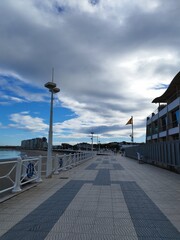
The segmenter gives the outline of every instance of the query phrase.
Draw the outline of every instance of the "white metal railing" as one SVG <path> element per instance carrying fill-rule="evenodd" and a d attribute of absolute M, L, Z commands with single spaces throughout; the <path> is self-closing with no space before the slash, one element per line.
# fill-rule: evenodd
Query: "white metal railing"
<path fill-rule="evenodd" d="M 90 158 L 94 157 L 95 153 L 89 152 L 79 152 L 81 153 L 77 153 L 66 155 L 67 154 L 61 155 L 57 154 L 55 157 L 55 161 L 54 164 L 55 168 L 54 170 L 54 174 L 60 174 L 58 173 L 62 170 L 67 170 L 78 165 L 79 164 L 85 161 L 90 159 Z"/>
<path fill-rule="evenodd" d="M 42 157 L 40 156 L 38 157 L 30 157 L 23 159 L 20 156 L 18 159 L 11 161 L 4 161 L 0 162 L 0 167 L 4 165 L 4 169 L 6 168 L 7 173 L 1 173 L 0 178 L 1 186 L 0 190 L 0 194 L 10 190 L 12 190 L 12 192 L 18 192 L 22 190 L 21 187 L 25 184 L 29 183 L 30 182 L 42 182 L 41 175 Z"/>
<path fill-rule="evenodd" d="M 21 191 L 22 186 L 28 183 L 33 182 L 42 182 L 41 175 L 43 171 L 42 170 L 42 156 L 36 157 L 29 157 L 25 156 L 23 160 L 20 156 L 18 159 L 5 161 L 0 162 L 0 194 L 4 193 L 8 191 L 12 190 L 12 192 L 17 192 Z M 95 156 L 95 153 L 89 152 L 80 152 L 78 153 L 71 154 L 65 155 L 67 154 L 61 155 L 57 154 L 54 158 L 53 156 L 54 164 L 54 168 L 53 170 L 54 174 L 58 174 L 62 170 L 67 170 L 72 168 Z"/>

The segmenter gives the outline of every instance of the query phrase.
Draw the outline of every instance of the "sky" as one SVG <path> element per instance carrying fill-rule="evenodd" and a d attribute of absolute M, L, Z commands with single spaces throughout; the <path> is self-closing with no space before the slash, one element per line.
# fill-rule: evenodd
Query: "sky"
<path fill-rule="evenodd" d="M 61 91 L 54 95 L 53 122 L 53 144 L 58 145 L 62 143 L 75 144 L 81 142 L 91 142 L 90 133 L 94 132 L 95 142 L 97 138 L 101 143 L 112 142 L 130 141 L 131 125 L 126 125 L 127 121 L 133 116 L 134 136 L 134 142 L 144 142 L 146 131 L 146 118 L 159 107 L 151 101 L 163 94 L 174 77 L 179 72 L 180 64 L 180 0 L 174 0 L 69 0 L 0 0 L 0 118 L 0 145 L 20 145 L 22 140 L 48 136 L 50 108 L 50 92 L 44 87 L 45 83 L 52 81 L 52 68 L 54 68 L 54 81 Z"/>

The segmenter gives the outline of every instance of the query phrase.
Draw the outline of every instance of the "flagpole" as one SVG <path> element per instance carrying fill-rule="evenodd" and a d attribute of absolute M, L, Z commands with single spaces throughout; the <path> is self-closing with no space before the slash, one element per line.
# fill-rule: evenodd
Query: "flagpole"
<path fill-rule="evenodd" d="M 132 120 L 132 133 L 131 138 L 132 144 L 134 140 L 133 129 L 133 116 L 131 116 Z"/>

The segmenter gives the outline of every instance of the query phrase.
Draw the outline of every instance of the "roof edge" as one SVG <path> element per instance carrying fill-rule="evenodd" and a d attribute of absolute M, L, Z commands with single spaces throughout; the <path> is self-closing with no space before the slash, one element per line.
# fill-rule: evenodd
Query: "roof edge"
<path fill-rule="evenodd" d="M 176 87 L 180 90 L 180 72 L 178 72 L 169 85 L 166 91 L 159 97 L 155 98 L 152 102 L 153 103 L 166 103 L 168 98 L 171 98 L 168 96 L 171 96 L 173 92 Z"/>

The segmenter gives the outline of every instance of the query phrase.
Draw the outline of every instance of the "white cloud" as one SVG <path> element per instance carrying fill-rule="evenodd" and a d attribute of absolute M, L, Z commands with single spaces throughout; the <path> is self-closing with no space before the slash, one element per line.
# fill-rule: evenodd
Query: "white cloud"
<path fill-rule="evenodd" d="M 89 1 L 69 0 L 39 0 L 19 1 L 6 0 L 0 2 L 0 12 L 1 16 L 0 27 L 0 40 L 1 50 L 0 61 L 1 65 L 0 74 L 14 74 L 23 82 L 29 83 L 35 86 L 44 88 L 44 83 L 51 80 L 51 68 L 55 67 L 55 81 L 62 90 L 58 96 L 63 105 L 75 112 L 76 118 L 60 123 L 55 123 L 55 133 L 67 134 L 70 132 L 72 137 L 82 136 L 86 128 L 104 129 L 101 126 L 107 126 L 104 130 L 104 134 L 127 136 L 129 130 L 124 125 L 131 115 L 134 115 L 137 136 L 145 134 L 145 118 L 157 107 L 150 102 L 163 93 L 163 89 L 155 89 L 157 85 L 168 84 L 179 70 L 180 59 L 179 42 L 180 35 L 179 31 L 180 23 L 179 9 L 180 5 L 179 1 L 157 0 L 101 0 L 94 6 Z M 42 93 L 30 93 L 19 85 L 14 84 L 13 86 L 8 86 L 8 91 L 14 94 L 11 100 L 40 101 L 46 101 L 46 96 Z M 39 124 L 39 130 L 47 128 L 42 119 L 33 119 L 29 116 L 21 114 L 26 123 L 20 122 L 21 127 L 34 130 L 38 129 L 30 122 L 35 120 Z M 20 115 L 16 115 L 11 117 L 17 126 Z M 115 126 L 119 125 L 119 129 Z"/>
<path fill-rule="evenodd" d="M 30 131 L 35 132 L 47 131 L 48 127 L 48 125 L 43 122 L 43 119 L 37 117 L 33 117 L 29 115 L 28 116 L 28 112 L 20 112 L 22 113 L 17 113 L 11 114 L 10 119 L 10 120 L 15 123 L 9 124 L 9 127 L 17 128 L 26 130 Z"/>

